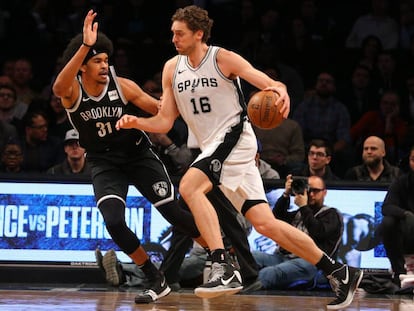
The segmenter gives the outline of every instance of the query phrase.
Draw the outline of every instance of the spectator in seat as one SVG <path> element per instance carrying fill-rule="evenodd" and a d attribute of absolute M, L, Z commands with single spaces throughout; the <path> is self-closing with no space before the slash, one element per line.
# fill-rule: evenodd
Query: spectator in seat
<path fill-rule="evenodd" d="M 72 130 L 67 131 L 65 136 L 64 143 L 64 149 L 66 157 L 62 162 L 48 169 L 47 172 L 48 174 L 57 175 L 70 175 L 77 174 L 86 176 L 90 177 L 91 173 L 91 168 L 87 160 L 86 156 L 86 152 L 84 148 L 79 145 L 79 133 L 74 129 L 70 129 Z"/>
<path fill-rule="evenodd" d="M 400 168 L 391 165 L 385 158 L 386 154 L 384 141 L 380 138 L 376 136 L 370 136 L 364 141 L 362 155 L 362 164 L 350 168 L 345 175 L 344 179 L 347 180 L 366 181 L 389 182 L 393 181 L 402 174 Z"/>
<path fill-rule="evenodd" d="M 308 158 L 308 162 L 306 166 L 301 170 L 293 171 L 293 175 L 306 176 L 319 176 L 325 181 L 339 180 L 340 178 L 335 175 L 332 171 L 329 164 L 330 164 L 332 157 L 332 149 L 327 142 L 321 139 L 313 139 L 309 144 Z"/>
<path fill-rule="evenodd" d="M 45 112 L 41 110 L 29 110 L 24 118 L 25 130 L 25 134 L 22 139 L 22 143 L 24 155 L 24 159 L 23 166 L 26 171 L 31 172 L 44 172 L 53 165 L 57 164 L 64 159 L 64 154 L 62 144 L 62 140 L 48 134 L 48 120 Z"/>
<path fill-rule="evenodd" d="M 10 139 L 5 145 L 1 153 L 1 160 L 0 171 L 6 173 L 20 173 L 24 171 L 22 167 L 22 162 L 23 164 L 24 157 L 21 145 L 17 139 Z"/>

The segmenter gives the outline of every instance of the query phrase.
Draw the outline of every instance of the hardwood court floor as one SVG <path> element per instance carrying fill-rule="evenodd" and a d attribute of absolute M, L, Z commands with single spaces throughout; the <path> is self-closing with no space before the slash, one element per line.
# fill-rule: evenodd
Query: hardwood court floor
<path fill-rule="evenodd" d="M 213 299 L 201 299 L 195 296 L 191 290 L 185 290 L 178 293 L 174 292 L 153 304 L 143 305 L 135 305 L 134 300 L 137 290 L 122 290 L 106 288 L 97 288 L 69 287 L 25 287 L 9 289 L 0 287 L 0 310 L 15 311 L 15 310 L 34 311 L 52 310 L 85 311 L 93 310 L 100 311 L 125 311 L 129 310 L 158 311 L 251 311 L 286 310 L 298 311 L 303 310 L 325 310 L 325 306 L 332 298 L 332 292 L 294 292 L 260 291 L 247 295 L 238 295 L 218 297 Z M 345 310 L 374 311 L 390 310 L 397 311 L 414 311 L 413 295 L 402 296 L 376 295 L 368 295 L 362 291 L 358 291 L 353 303 Z"/>

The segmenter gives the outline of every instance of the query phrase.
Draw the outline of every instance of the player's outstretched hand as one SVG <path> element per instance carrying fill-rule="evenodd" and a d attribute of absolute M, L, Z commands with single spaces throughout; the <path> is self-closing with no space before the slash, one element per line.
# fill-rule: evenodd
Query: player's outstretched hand
<path fill-rule="evenodd" d="M 93 46 L 96 42 L 97 38 L 98 24 L 98 22 L 94 21 L 95 17 L 96 17 L 97 13 L 92 10 L 89 10 L 84 20 L 83 33 L 83 43 L 89 46 Z"/>
<path fill-rule="evenodd" d="M 138 117 L 131 115 L 125 114 L 127 115 L 123 115 L 117 122 L 116 125 L 116 129 L 119 130 L 122 128 L 122 129 L 126 129 L 137 128 L 138 122 Z"/>

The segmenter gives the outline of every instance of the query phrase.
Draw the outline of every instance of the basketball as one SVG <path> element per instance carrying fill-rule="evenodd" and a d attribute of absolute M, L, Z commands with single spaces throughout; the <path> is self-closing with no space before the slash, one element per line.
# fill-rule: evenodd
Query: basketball
<path fill-rule="evenodd" d="M 280 125 L 283 120 L 283 116 L 280 112 L 280 107 L 274 105 L 279 96 L 276 92 L 270 91 L 258 91 L 251 97 L 248 103 L 247 110 L 248 116 L 251 122 L 257 127 L 263 129 L 271 129 L 276 127 Z"/>

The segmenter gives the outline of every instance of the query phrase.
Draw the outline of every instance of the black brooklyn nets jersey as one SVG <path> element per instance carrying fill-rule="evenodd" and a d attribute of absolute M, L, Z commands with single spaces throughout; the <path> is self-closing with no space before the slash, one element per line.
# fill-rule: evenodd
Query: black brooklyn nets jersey
<path fill-rule="evenodd" d="M 118 131 L 115 127 L 116 123 L 121 116 L 134 110 L 131 106 L 135 107 L 132 103 L 128 103 L 123 94 L 121 88 L 116 79 L 116 75 L 113 67 L 111 66 L 109 72 L 108 82 L 101 94 L 97 97 L 87 94 L 82 85 L 80 77 L 79 78 L 81 88 L 78 100 L 74 106 L 70 109 L 66 109 L 67 113 L 72 124 L 79 133 L 79 141 L 81 146 L 85 148 L 87 152 L 105 152 L 113 150 L 124 150 L 132 148 L 143 139 L 147 139 L 147 136 L 141 131 L 133 129 L 122 129 Z"/>

